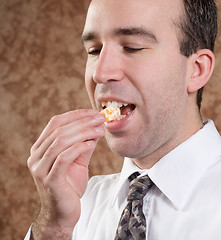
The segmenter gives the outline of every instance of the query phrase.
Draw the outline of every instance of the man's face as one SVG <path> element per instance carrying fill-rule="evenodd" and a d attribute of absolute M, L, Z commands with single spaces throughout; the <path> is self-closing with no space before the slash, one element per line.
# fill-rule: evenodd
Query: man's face
<path fill-rule="evenodd" d="M 188 94 L 187 91 L 187 63 L 188 59 L 180 54 L 177 30 L 173 21 L 178 21 L 182 10 L 181 1 L 173 0 L 141 0 L 137 1 L 125 0 L 94 0 L 90 6 L 83 35 L 84 44 L 88 55 L 85 78 L 86 80 L 86 87 L 93 106 L 99 110 L 102 110 L 102 102 L 115 101 L 128 104 L 127 106 L 122 108 L 122 114 L 127 116 L 121 120 L 107 123 L 106 128 L 106 137 L 109 145 L 112 150 L 123 156 L 139 159 L 145 158 L 156 151 L 160 149 L 165 145 L 172 145 L 176 142 L 181 141 L 184 134 Z"/>

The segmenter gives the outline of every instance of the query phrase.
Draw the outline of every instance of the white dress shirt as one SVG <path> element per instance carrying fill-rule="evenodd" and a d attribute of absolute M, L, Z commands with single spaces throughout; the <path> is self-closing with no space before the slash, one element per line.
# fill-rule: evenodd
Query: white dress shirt
<path fill-rule="evenodd" d="M 204 127 L 186 141 L 170 152 L 165 156 L 149 170 L 140 170 L 130 159 L 125 158 L 123 167 L 121 173 L 116 174 L 92 177 L 89 182 L 87 190 L 82 199 L 82 211 L 80 219 L 73 233 L 73 240 L 113 240 L 122 211 L 126 205 L 126 201 L 129 185 L 128 178 L 133 172 L 138 171 L 143 175 L 148 174 L 155 185 L 150 190 L 144 198 L 143 209 L 147 224 L 147 240 L 221 240 L 221 138 L 215 127 L 211 119 Z M 29 234 L 26 235 L 27 239 L 29 239 Z"/>

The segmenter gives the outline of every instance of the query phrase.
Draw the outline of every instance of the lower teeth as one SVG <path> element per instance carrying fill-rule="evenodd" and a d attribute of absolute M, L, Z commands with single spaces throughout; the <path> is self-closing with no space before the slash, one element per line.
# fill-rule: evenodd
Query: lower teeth
<path fill-rule="evenodd" d="M 131 111 L 130 111 L 125 115 L 118 115 L 116 120 L 118 121 L 124 118 L 130 114 L 131 114 Z"/>
<path fill-rule="evenodd" d="M 117 121 L 122 119 L 127 116 L 125 115 L 118 115 L 116 121 L 117 119 Z"/>

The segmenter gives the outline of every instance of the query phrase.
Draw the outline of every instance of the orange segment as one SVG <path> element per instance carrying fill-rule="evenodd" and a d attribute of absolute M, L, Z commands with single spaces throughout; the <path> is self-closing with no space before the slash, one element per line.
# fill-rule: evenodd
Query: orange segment
<path fill-rule="evenodd" d="M 110 106 L 106 108 L 100 112 L 100 113 L 105 115 L 107 123 L 109 121 L 117 120 L 117 116 L 121 115 L 120 110 L 120 109 L 121 108 L 117 107 Z"/>

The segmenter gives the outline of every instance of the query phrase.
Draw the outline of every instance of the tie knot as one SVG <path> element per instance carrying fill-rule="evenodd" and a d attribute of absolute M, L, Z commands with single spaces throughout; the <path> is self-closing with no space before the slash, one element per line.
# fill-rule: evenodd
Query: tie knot
<path fill-rule="evenodd" d="M 129 201 L 138 200 L 142 200 L 143 198 L 149 190 L 153 184 L 153 183 L 149 177 L 150 176 L 146 175 L 145 176 L 138 178 L 133 179 L 130 184 L 128 197 L 127 200 Z"/>

